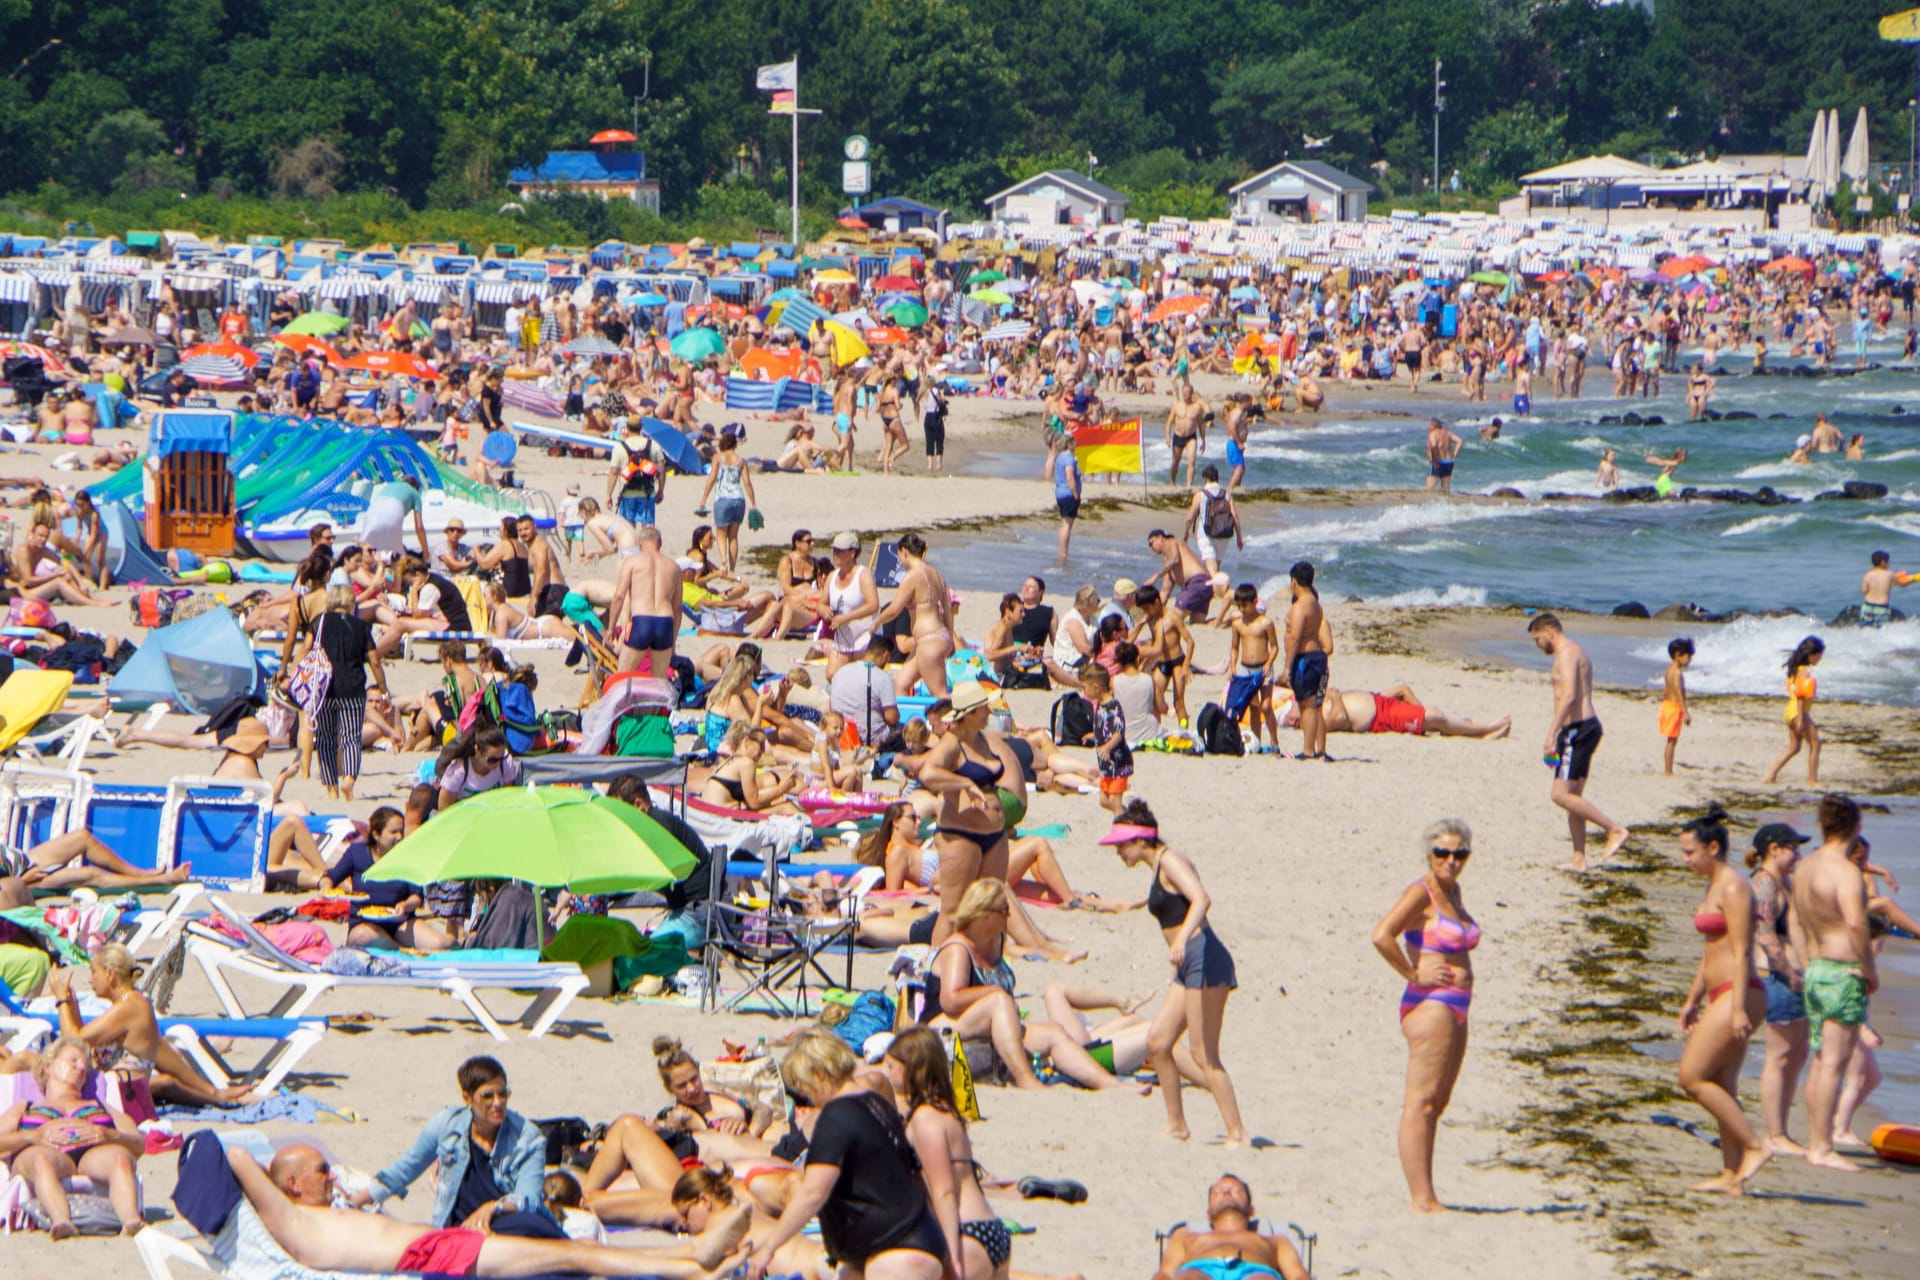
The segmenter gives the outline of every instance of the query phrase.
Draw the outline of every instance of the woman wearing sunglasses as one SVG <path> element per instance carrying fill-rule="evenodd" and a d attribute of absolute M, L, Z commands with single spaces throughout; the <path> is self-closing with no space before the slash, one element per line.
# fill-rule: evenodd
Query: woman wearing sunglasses
<path fill-rule="evenodd" d="M 1429 859 L 1427 873 L 1408 887 L 1372 930 L 1373 945 L 1407 984 L 1400 1002 L 1401 1028 L 1410 1048 L 1406 1095 L 1399 1133 L 1400 1158 L 1416 1211 L 1435 1212 L 1445 1209 L 1432 1190 L 1432 1159 L 1438 1122 L 1449 1102 L 1465 1054 L 1473 981 L 1470 953 L 1480 942 L 1481 930 L 1466 911 L 1458 880 L 1471 854 L 1471 828 L 1461 819 L 1442 819 L 1429 825 L 1421 838 Z"/>

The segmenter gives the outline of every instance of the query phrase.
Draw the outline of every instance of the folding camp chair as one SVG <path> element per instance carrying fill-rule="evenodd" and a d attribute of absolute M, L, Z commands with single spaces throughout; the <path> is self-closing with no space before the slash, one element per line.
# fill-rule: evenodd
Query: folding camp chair
<path fill-rule="evenodd" d="M 1313 1258 L 1318 1233 L 1309 1232 L 1298 1224 L 1289 1222 L 1286 1226 L 1286 1231 L 1295 1238 L 1303 1266 L 1310 1275 L 1313 1269 Z M 1163 1258 L 1168 1242 L 1174 1234 L 1187 1225 L 1183 1220 L 1155 1233 L 1158 1256 Z M 1253 1229 L 1260 1230 L 1257 1219 L 1252 1225 Z"/>
<path fill-rule="evenodd" d="M 852 949 L 858 918 L 819 920 L 776 907 L 752 910 L 714 901 L 706 906 L 708 925 L 705 949 L 706 975 L 704 1000 L 707 1010 L 733 1011 L 758 993 L 784 1017 L 810 1017 L 809 972 L 818 976 L 820 989 L 852 986 Z M 837 946 L 847 954 L 845 979 L 838 981 L 822 965 L 822 957 Z M 720 974 L 725 967 L 747 980 L 744 989 L 721 1000 Z M 794 998 L 791 1004 L 783 992 L 791 986 Z"/>
<path fill-rule="evenodd" d="M 530 1038 L 543 1037 L 591 981 L 576 963 L 462 961 L 450 952 L 410 962 L 410 974 L 396 977 L 327 974 L 279 949 L 257 929 L 244 912 L 211 893 L 206 898 L 215 913 L 243 937 L 242 943 L 197 924 L 187 927 L 186 954 L 199 964 L 222 1007 L 235 1017 L 249 1016 L 231 981 L 235 976 L 252 978 L 283 989 L 267 1016 L 298 1017 L 334 989 L 436 989 L 454 998 L 496 1041 L 509 1039 L 502 1021 L 479 996 L 479 990 L 532 991 L 535 997 L 518 1019 Z"/>

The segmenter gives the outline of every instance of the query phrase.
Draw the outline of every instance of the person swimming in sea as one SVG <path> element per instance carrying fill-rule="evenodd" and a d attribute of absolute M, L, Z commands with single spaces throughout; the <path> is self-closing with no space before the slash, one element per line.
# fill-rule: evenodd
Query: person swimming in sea
<path fill-rule="evenodd" d="M 1671 457 L 1664 458 L 1652 452 L 1648 452 L 1643 459 L 1647 464 L 1659 467 L 1660 471 L 1653 486 L 1661 499 L 1671 496 L 1675 487 L 1673 476 L 1678 467 L 1687 460 L 1688 452 L 1684 447 L 1678 447 Z"/>

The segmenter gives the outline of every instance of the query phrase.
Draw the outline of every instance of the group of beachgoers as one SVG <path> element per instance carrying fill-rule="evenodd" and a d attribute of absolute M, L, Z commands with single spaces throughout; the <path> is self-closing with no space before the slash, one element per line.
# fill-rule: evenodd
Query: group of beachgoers
<path fill-rule="evenodd" d="M 1323 382 L 1407 370 L 1411 389 L 1456 376 L 1469 400 L 1506 377 L 1524 415 L 1534 386 L 1578 397 L 1590 353 L 1611 354 L 1617 395 L 1652 394 L 1685 340 L 1707 349 L 1689 376 L 1689 414 L 1705 415 L 1721 353 L 1774 342 L 1833 359 L 1836 306 L 1883 330 L 1900 293 L 1871 267 L 1852 283 L 1738 269 L 1718 294 L 1555 280 L 1516 295 L 1277 279 L 1249 300 L 1205 284 L 1199 305 L 1150 321 L 1151 297 L 1102 317 L 1065 276 L 1020 293 L 1007 317 L 1032 322 L 1032 335 L 985 342 L 980 325 L 939 323 L 840 368 L 830 334 L 787 336 L 832 388 L 832 444 L 797 413 L 774 471 L 851 470 L 856 426 L 880 417 L 880 471 L 902 466 L 907 415 L 920 417 L 929 469 L 941 466 L 948 374 L 981 375 L 990 394 L 1044 398 L 1063 561 L 1085 491 L 1068 428 L 1109 415 L 1107 397 L 1169 385 L 1169 481 L 1195 485 L 1181 527 L 1149 534 L 1154 572 L 1052 605 L 1037 574 L 1003 595 L 985 634 L 969 644 L 923 534 L 898 538 L 896 583 L 883 594 L 857 534 L 793 530 L 768 588 L 745 575 L 740 534 L 758 512 L 743 429 L 703 433 L 694 414 L 772 333 L 755 314 L 708 311 L 726 349 L 696 365 L 659 351 L 654 314 L 608 297 L 518 302 L 500 340 L 483 340 L 457 305 L 343 333 L 337 351 L 410 350 L 445 367 L 433 393 L 352 407 L 336 363 L 286 348 L 255 376 L 249 407 L 382 422 L 436 421 L 452 457 L 470 424 L 505 429 L 502 373 L 565 394 L 567 413 L 611 446 L 604 491 L 574 500 L 558 546 L 526 515 L 472 538 L 458 520 L 429 537 L 417 483 L 378 485 L 354 547 L 318 523 L 291 587 L 238 602 L 247 632 L 279 635 L 282 695 L 180 734 L 131 721 L 116 744 L 219 753 L 214 777 L 271 781 L 276 814 L 268 860 L 270 888 L 357 894 L 348 947 L 432 951 L 462 945 L 490 906 L 487 890 L 365 878 L 406 835 L 465 798 L 517 782 L 527 754 L 566 746 L 578 731 L 539 712 L 514 646 L 545 645 L 659 678 L 702 711 L 686 794 L 740 819 L 806 815 L 808 794 L 896 790 L 854 852 L 882 892 L 857 908 L 861 942 L 920 950 L 902 981 L 903 1029 L 877 1048 L 809 1028 L 767 1075 L 731 1093 L 674 1041 L 654 1046 L 669 1107 L 597 1126 L 549 1167 L 547 1135 L 510 1107 L 505 1070 L 485 1056 L 459 1064 L 458 1097 L 380 1174 L 357 1178 L 312 1145 L 283 1146 L 266 1167 L 238 1148 L 195 1162 L 196 1177 L 231 1180 L 241 1202 L 216 1245 L 304 1268 L 510 1276 L 568 1271 L 681 1276 L 819 1274 L 827 1259 L 889 1280 L 1006 1279 L 1014 1246 L 988 1199 L 1009 1189 L 982 1172 L 950 1059 L 981 1084 L 1160 1091 L 1168 1137 L 1188 1139 L 1185 1087 L 1210 1095 L 1228 1149 L 1253 1144 L 1220 1049 L 1238 966 L 1213 924 L 1203 868 L 1135 789 L 1137 752 L 1213 748 L 1206 712 L 1271 752 L 1297 727 L 1302 759 L 1327 761 L 1330 733 L 1505 738 L 1512 724 L 1448 716 L 1403 684 L 1374 692 L 1333 686 L 1334 634 L 1306 560 L 1270 602 L 1221 564 L 1247 537 L 1233 494 L 1244 481 L 1249 431 L 1265 412 L 1322 407 Z M 1920 931 L 1873 883 L 1857 806 L 1831 795 L 1820 803 L 1820 845 L 1777 823 L 1755 833 L 1750 880 L 1730 868 L 1724 814 L 1690 823 L 1678 849 L 1709 889 L 1693 921 L 1706 944 L 1684 1011 L 1680 1083 L 1720 1124 L 1724 1168 L 1704 1189 L 1739 1192 L 1771 1155 L 1798 1151 L 1785 1122 L 1809 1050 L 1807 1159 L 1847 1169 L 1854 1112 L 1878 1079 L 1865 1004 L 1876 983 L 1874 920 Z M 0 1145 L 63 1239 L 74 1231 L 61 1180 L 81 1173 L 104 1185 L 125 1229 L 139 1228 L 134 1173 L 145 1147 L 127 1114 L 87 1092 L 93 1070 L 123 1064 L 149 1073 L 156 1098 L 222 1106 L 245 1091 L 217 1087 L 167 1040 L 125 947 L 95 950 L 86 979 L 101 1007 L 84 1017 L 73 966 L 23 936 L 2 947 L 9 987 L 54 997 L 60 1035 L 36 1054 L 0 1055 L 0 1071 L 33 1073 L 44 1099 L 0 1113 Z M 1414 1208 L 1438 1211 L 1433 1149 L 1464 1060 L 1480 930 L 1461 895 L 1472 828 L 1447 817 L 1420 832 L 1424 870 L 1373 927 L 1372 943 L 1398 976 L 1409 1070 L 1397 1146 Z M 1601 734 L 1588 655 L 1550 613 L 1527 628 L 1552 665 L 1553 712 L 1542 749 L 1579 871 L 1594 828 L 1604 863 L 1630 836 L 1584 795 Z M 1157 1006 L 1136 995 L 1053 981 L 1023 1007 L 1013 957 L 1072 963 L 1084 954 L 1042 928 L 1028 898 L 1078 910 L 1145 910 L 1167 955 Z M 109 586 L 98 513 L 42 488 L 7 576 L 29 599 L 86 606 Z M 1229 1174 L 1208 1189 L 1207 1231 L 1176 1231 L 1160 1263 L 1164 1277 L 1304 1276 L 1291 1244 L 1256 1230 L 1248 1185 Z M 181 881 L 192 868 L 147 873 L 86 832 L 6 852 L 0 906 L 32 906 L 37 893 Z M 1140 899 L 1115 903 L 1075 888 L 1053 843 L 1020 830 L 1032 794 L 1096 795 L 1112 821 L 1099 843 L 1140 879 Z M 317 759 L 327 797 L 352 805 L 363 749 L 430 753 L 431 774 L 324 852 L 285 788 Z M 649 411 L 702 441 L 709 463 L 690 546 L 671 556 L 656 524 L 673 469 L 642 421 Z M 631 777 L 608 792 L 648 812 L 697 856 L 696 873 L 667 893 L 664 931 L 700 945 L 710 856 L 696 832 Z M 1817 781 L 1812 639 L 1788 662 L 1788 748 L 1769 781 L 1804 747 Z M 475 632 L 496 642 L 438 641 L 439 688 L 395 698 L 386 665 L 419 637 Z M 1768 1028 L 1762 1139 L 1740 1113 L 1736 1078 L 1756 1018 Z M 1192 383 L 1197 371 L 1257 382 L 1223 400 L 1227 477 L 1205 457 L 1214 412 Z M 430 1224 L 344 1211 L 400 1195 L 438 1161 Z M 1676 642 L 1660 717 L 1668 764 L 1684 724 L 1690 645 Z M 1428 426 L 1429 487 L 1447 491 L 1461 439 L 1436 420 Z M 1046 726 L 1018 726 L 1000 689 L 1060 692 Z M 1276 342 L 1244 353 L 1209 320 L 1266 314 Z M 1876 555 L 1862 621 L 1885 621 L 1897 575 Z M 844 895 L 824 878 L 804 892 L 805 910 L 839 919 Z M 1226 631 L 1225 666 L 1197 665 L 1196 627 Z M 688 607 L 732 631 L 681 650 Z M 677 1232 L 674 1243 L 608 1245 L 608 1227 Z M 325 660 L 325 695 L 302 703 L 292 676 Z M 1219 697 L 1190 716 L 1195 676 L 1223 677 Z M 801 642 L 803 662 L 776 670 L 767 648 Z M 953 289 L 938 267 L 923 282 L 931 310 Z M 570 357 L 561 348 L 595 335 L 616 352 Z M 293 761 L 270 777 L 261 764 L 277 747 Z M 567 894 L 556 913 L 606 908 Z M 477 480 L 508 479 L 476 455 Z"/>

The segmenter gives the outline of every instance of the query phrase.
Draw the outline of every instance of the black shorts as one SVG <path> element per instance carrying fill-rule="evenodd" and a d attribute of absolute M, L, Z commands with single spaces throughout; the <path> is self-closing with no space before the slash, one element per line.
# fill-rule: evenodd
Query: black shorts
<path fill-rule="evenodd" d="M 1584 780 L 1589 776 L 1592 760 L 1603 736 L 1602 725 L 1596 717 L 1591 717 L 1569 723 L 1562 728 L 1556 740 L 1556 749 L 1560 758 L 1554 772 L 1555 779 L 1569 781 Z"/>
<path fill-rule="evenodd" d="M 1056 508 L 1061 518 L 1065 520 L 1072 520 L 1077 519 L 1082 501 L 1076 497 L 1056 496 Z"/>
<path fill-rule="evenodd" d="M 937 922 L 937 912 L 929 912 L 928 914 L 912 922 L 909 927 L 909 943 L 915 945 L 926 945 L 931 943 Z"/>
<path fill-rule="evenodd" d="M 1323 701 L 1329 678 L 1328 657 L 1322 652 L 1297 653 L 1289 670 L 1289 685 L 1297 705 L 1304 707 L 1320 706 Z"/>

